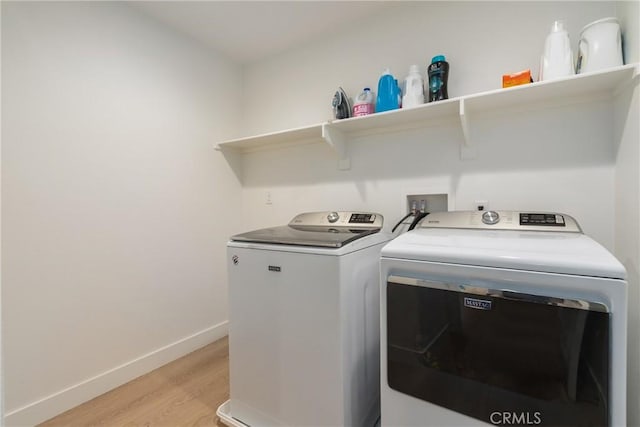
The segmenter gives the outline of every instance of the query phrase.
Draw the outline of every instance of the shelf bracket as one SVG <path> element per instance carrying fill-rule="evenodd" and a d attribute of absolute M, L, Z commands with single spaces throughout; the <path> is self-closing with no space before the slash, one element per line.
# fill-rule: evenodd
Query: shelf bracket
<path fill-rule="evenodd" d="M 470 160 L 476 158 L 476 152 L 475 148 L 471 143 L 471 137 L 468 120 L 468 116 L 467 112 L 465 108 L 465 99 L 463 98 L 459 100 L 459 114 L 463 136 L 463 143 L 460 148 L 460 156 L 461 160 Z"/>
<path fill-rule="evenodd" d="M 325 141 L 337 154 L 339 158 L 338 163 L 338 170 L 349 170 L 351 166 L 350 163 L 350 158 L 348 155 L 346 144 L 346 138 L 343 132 L 331 127 L 330 123 L 322 123 L 322 137 Z"/>
<path fill-rule="evenodd" d="M 459 106 L 459 113 L 464 139 L 464 145 L 468 148 L 470 145 L 470 136 L 467 117 L 465 109 L 465 99 L 460 99 Z"/>

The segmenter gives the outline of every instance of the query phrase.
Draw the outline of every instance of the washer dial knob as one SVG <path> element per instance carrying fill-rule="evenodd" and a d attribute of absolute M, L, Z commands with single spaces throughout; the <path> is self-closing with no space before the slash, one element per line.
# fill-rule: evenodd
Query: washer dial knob
<path fill-rule="evenodd" d="M 498 213 L 495 211 L 487 211 L 483 213 L 482 218 L 482 222 L 485 224 L 489 225 L 493 225 L 499 222 L 500 218 Z"/>
<path fill-rule="evenodd" d="M 339 218 L 339 214 L 336 212 L 330 212 L 327 216 L 327 220 L 331 223 L 335 223 Z"/>

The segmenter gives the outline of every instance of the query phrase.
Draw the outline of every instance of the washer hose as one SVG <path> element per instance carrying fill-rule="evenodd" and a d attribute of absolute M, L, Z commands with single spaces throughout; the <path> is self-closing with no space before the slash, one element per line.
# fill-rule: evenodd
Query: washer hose
<path fill-rule="evenodd" d="M 419 213 L 418 213 L 412 223 L 409 227 L 407 231 L 413 230 L 422 219 L 430 214 L 429 212 L 421 212 Z"/>
<path fill-rule="evenodd" d="M 398 226 L 400 226 L 403 222 L 404 221 L 409 217 L 416 214 L 415 213 L 416 212 L 412 212 L 414 211 L 410 212 L 401 219 L 392 229 L 392 234 L 396 230 Z"/>

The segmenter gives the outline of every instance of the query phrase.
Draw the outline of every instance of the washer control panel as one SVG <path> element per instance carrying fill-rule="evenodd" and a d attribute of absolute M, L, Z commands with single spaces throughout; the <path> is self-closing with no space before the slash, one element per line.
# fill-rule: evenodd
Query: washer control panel
<path fill-rule="evenodd" d="M 455 228 L 478 229 L 511 230 L 569 232 L 581 233 L 582 231 L 576 220 L 570 216 L 565 214 L 550 212 L 491 211 L 452 211 L 448 212 L 437 212 L 429 215 L 420 223 L 419 228 Z"/>
<path fill-rule="evenodd" d="M 365 230 L 374 229 L 381 229 L 383 225 L 383 216 L 377 213 L 369 212 L 335 211 L 327 212 L 310 212 L 299 214 L 290 221 L 289 225 L 303 227 L 330 227 L 334 228 L 345 227 L 349 229 L 361 229 Z"/>
<path fill-rule="evenodd" d="M 375 222 L 376 218 L 376 214 L 368 213 L 352 213 L 349 219 L 349 223 L 352 224 L 372 224 Z"/>

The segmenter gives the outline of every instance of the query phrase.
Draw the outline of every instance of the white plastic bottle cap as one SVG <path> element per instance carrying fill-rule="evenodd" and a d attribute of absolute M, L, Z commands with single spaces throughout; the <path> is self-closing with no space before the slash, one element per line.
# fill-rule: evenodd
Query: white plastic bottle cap
<path fill-rule="evenodd" d="M 564 21 L 562 20 L 555 20 L 552 26 L 551 32 L 560 32 L 565 30 L 564 25 Z"/>
<path fill-rule="evenodd" d="M 420 74 L 419 67 L 419 66 L 414 64 L 410 66 L 409 73 L 411 73 Z"/>

